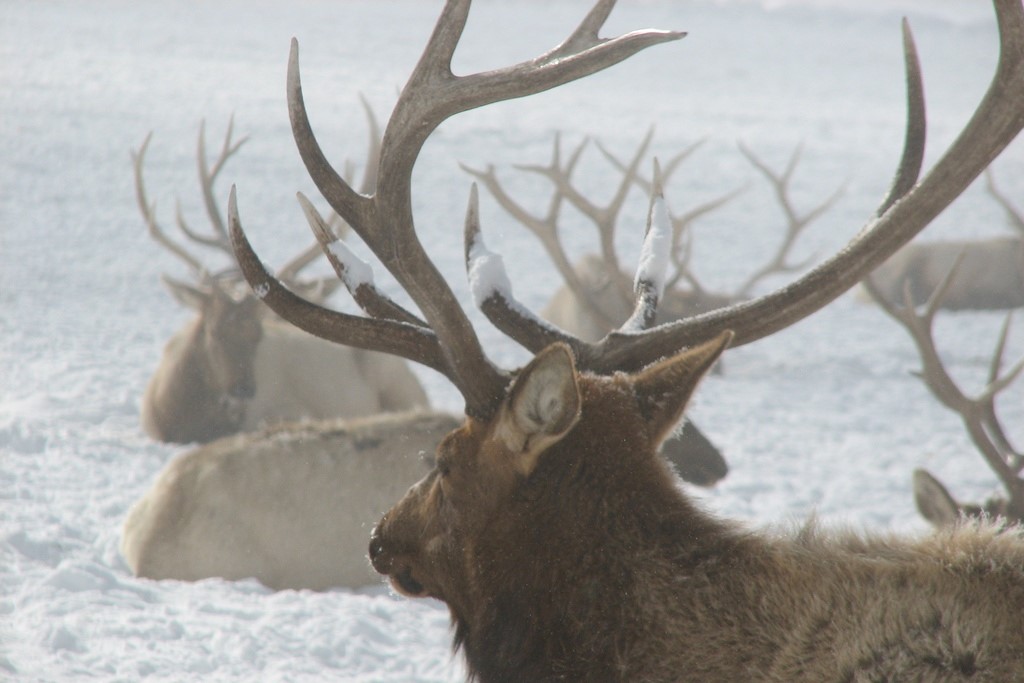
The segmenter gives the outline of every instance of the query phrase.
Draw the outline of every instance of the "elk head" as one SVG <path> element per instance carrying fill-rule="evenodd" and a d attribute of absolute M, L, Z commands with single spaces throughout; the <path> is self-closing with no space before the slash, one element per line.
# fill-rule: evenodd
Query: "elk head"
<path fill-rule="evenodd" d="M 699 380 L 726 348 L 733 334 L 725 332 L 710 341 L 634 373 L 603 377 L 577 371 L 571 349 L 559 342 L 542 351 L 517 374 L 493 419 L 484 422 L 473 418 L 439 444 L 435 470 L 413 488 L 376 526 L 370 545 L 370 560 L 398 591 L 412 597 L 429 596 L 444 600 L 458 610 L 465 587 L 480 582 L 479 573 L 527 571 L 518 566 L 475 567 L 474 560 L 481 544 L 508 542 L 510 536 L 540 534 L 538 526 L 570 518 L 582 522 L 576 530 L 585 533 L 588 521 L 595 518 L 584 511 L 601 502 L 570 483 L 574 479 L 617 481 L 616 487 L 654 494 L 658 486 L 628 487 L 629 480 L 652 472 L 671 487 L 671 477 L 655 456 L 659 444 L 674 427 Z M 579 559 L 567 552 L 570 563 Z M 551 561 L 546 553 L 537 558 Z"/>
<path fill-rule="evenodd" d="M 262 322 L 265 309 L 255 296 L 247 294 L 236 299 L 224 284 L 212 279 L 205 288 L 194 287 L 165 276 L 164 280 L 177 300 L 198 313 L 194 340 L 199 349 L 198 356 L 203 359 L 205 367 L 202 374 L 223 404 L 250 399 L 255 393 L 255 357 L 257 348 L 263 336 Z"/>
<path fill-rule="evenodd" d="M 425 50 L 398 99 L 384 133 L 377 183 L 372 194 L 358 193 L 330 166 L 311 129 L 299 79 L 297 43 L 293 41 L 288 71 L 289 114 L 298 150 L 319 190 L 405 290 L 422 315 L 411 312 L 376 288 L 364 264 L 333 236 L 307 200 L 301 198 L 307 217 L 339 276 L 367 316 L 331 311 L 298 297 L 266 270 L 242 231 L 234 190 L 229 200 L 230 233 L 240 268 L 251 286 L 277 314 L 305 330 L 338 343 L 396 354 L 445 374 L 465 398 L 466 423 L 441 443 L 435 469 L 384 517 L 370 544 L 374 565 L 408 596 L 435 595 L 449 603 L 474 668 L 482 670 L 480 651 L 505 652 L 526 646 L 522 631 L 494 633 L 494 641 L 480 642 L 481 619 L 537 631 L 537 614 L 558 612 L 557 585 L 572 588 L 571 601 L 607 587 L 601 622 L 623 630 L 613 614 L 637 567 L 667 534 L 683 548 L 687 535 L 700 532 L 681 511 L 690 506 L 653 453 L 701 377 L 727 346 L 748 343 L 789 326 L 833 301 L 919 232 L 975 179 L 1024 126 L 1024 15 L 1019 0 L 995 0 L 1002 41 L 1001 60 L 992 88 L 957 141 L 929 173 L 918 181 L 924 146 L 923 98 L 915 51 L 905 26 L 909 107 L 907 145 L 893 188 L 876 215 L 845 248 L 784 288 L 734 306 L 652 327 L 663 288 L 671 225 L 660 186 L 654 185 L 630 318 L 598 342 L 586 342 L 541 320 L 514 298 L 499 256 L 487 250 L 481 237 L 475 185 L 471 190 L 464 235 L 467 270 L 477 305 L 498 329 L 536 355 L 519 373 L 497 367 L 488 359 L 462 307 L 416 236 L 411 197 L 412 167 L 427 136 L 449 116 L 484 105 L 537 93 L 606 68 L 649 46 L 683 38 L 680 32 L 643 30 L 608 39 L 597 37 L 615 2 L 599 0 L 565 42 L 527 63 L 458 77 L 449 66 L 469 13 L 470 0 L 448 0 Z M 595 569 L 606 556 L 629 557 L 630 567 L 617 566 L 607 584 L 589 584 L 580 565 Z M 548 649 L 574 646 L 534 632 L 529 644 Z M 596 638 L 595 657 L 607 657 L 620 641 Z M 527 681 L 555 676 L 541 657 Z M 489 679 L 509 680 L 494 662 Z M 592 623 L 585 613 L 577 625 Z"/>

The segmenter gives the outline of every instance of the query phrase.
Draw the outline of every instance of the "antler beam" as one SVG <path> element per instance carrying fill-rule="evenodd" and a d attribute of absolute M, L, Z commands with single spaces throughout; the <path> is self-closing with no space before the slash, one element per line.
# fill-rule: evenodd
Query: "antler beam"
<path fill-rule="evenodd" d="M 441 363 L 417 344 L 397 344 L 389 340 L 381 345 L 395 347 L 392 352 L 420 362 L 428 359 L 456 385 L 466 400 L 466 413 L 485 418 L 495 409 L 511 376 L 493 366 L 486 357 L 464 311 L 417 238 L 411 207 L 411 172 L 417 156 L 429 134 L 449 116 L 488 104 L 535 94 L 605 69 L 648 47 L 681 38 L 685 33 L 644 29 L 606 40 L 597 35 L 615 4 L 613 0 L 599 0 L 572 34 L 562 44 L 530 61 L 493 71 L 457 76 L 451 72 L 451 58 L 464 29 L 471 3 L 467 0 L 447 0 L 424 53 L 400 95 L 383 136 L 375 191 L 368 195 L 355 191 L 330 165 L 315 138 L 305 108 L 299 74 L 297 42 L 293 39 L 288 72 L 288 99 L 293 135 L 308 172 L 330 205 L 345 219 L 414 301 L 438 341 Z M 250 284 L 267 290 L 265 300 L 278 314 L 310 332 L 364 348 L 370 343 L 366 335 L 373 328 L 381 338 L 396 332 L 394 320 L 367 318 L 347 332 L 348 319 L 323 311 L 315 313 L 282 292 L 283 288 L 271 281 L 245 241 L 236 214 L 231 230 L 240 261 L 249 263 Z M 422 328 L 410 325 L 417 335 L 425 334 Z"/>

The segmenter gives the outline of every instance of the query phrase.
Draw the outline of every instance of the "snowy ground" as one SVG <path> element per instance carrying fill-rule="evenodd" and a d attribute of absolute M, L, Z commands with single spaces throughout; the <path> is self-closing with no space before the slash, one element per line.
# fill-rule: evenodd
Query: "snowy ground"
<path fill-rule="evenodd" d="M 446 611 L 438 604 L 399 599 L 385 590 L 271 593 L 253 582 L 157 583 L 133 579 L 118 552 L 120 526 L 128 508 L 179 448 L 153 443 L 138 428 L 139 397 L 165 340 L 186 318 L 157 281 L 161 272 L 184 274 L 178 263 L 148 240 L 134 203 L 129 153 L 154 129 L 147 180 L 166 224 L 177 195 L 194 223 L 203 220 L 194 182 L 194 138 L 202 117 L 215 141 L 232 113 L 239 131 L 252 136 L 220 190 L 235 181 L 245 225 L 265 261 L 278 264 L 310 239 L 293 192 L 314 193 L 292 146 L 284 103 L 284 69 L 290 36 L 300 38 L 305 93 L 315 127 L 332 159 L 362 158 L 366 135 L 357 93 L 385 113 L 411 68 L 440 8 L 439 0 L 252 1 L 5 0 L 0 5 L 0 588 L 0 678 L 18 680 L 452 681 L 460 679 L 460 665 L 449 656 Z M 767 189 L 735 148 L 741 140 L 778 168 L 801 142 L 805 144 L 793 194 L 804 208 L 846 183 L 842 201 L 805 237 L 803 253 L 824 255 L 854 234 L 887 188 L 900 149 L 903 99 L 898 17 L 909 14 L 918 37 L 930 106 L 929 160 L 946 147 L 986 87 L 996 52 L 994 23 L 981 0 L 691 1 L 622 2 L 604 34 L 651 26 L 689 30 L 686 40 L 658 47 L 584 83 L 458 117 L 430 139 L 415 173 L 415 208 L 428 246 L 467 304 L 459 236 L 469 180 L 456 164 L 495 165 L 520 196 L 544 186 L 515 174 L 512 163 L 545 163 L 556 130 L 571 144 L 590 134 L 625 157 L 650 125 L 657 124 L 654 150 L 666 157 L 701 137 L 708 141 L 669 186 L 669 200 L 681 208 L 749 183 L 741 198 L 699 225 L 697 269 L 707 283 L 725 288 L 738 282 L 779 235 L 780 215 Z M 788 522 L 815 512 L 829 524 L 921 532 L 908 489 L 912 467 L 925 464 L 966 499 L 983 498 L 996 484 L 958 426 L 908 373 L 917 363 L 906 333 L 877 311 L 845 297 L 822 313 L 769 340 L 728 353 L 725 373 L 706 381 L 692 415 L 724 451 L 734 469 L 715 490 L 699 494 L 715 511 L 759 525 Z M 457 71 L 486 69 L 530 57 L 562 40 L 586 9 L 582 0 L 479 1 L 456 59 Z M 536 243 L 512 225 L 484 194 L 483 219 L 489 247 L 504 254 L 520 299 L 538 309 L 556 286 Z M 961 314 L 942 318 L 937 339 L 955 373 L 970 388 L 980 384 L 1001 315 Z M 1004 232 L 1001 213 L 976 185 L 928 231 L 927 238 Z M 1024 141 L 1017 141 L 994 166 L 1004 190 L 1024 205 Z M 1023 440 L 1024 382 L 1003 398 L 1004 422 Z M 595 152 L 584 159 L 581 177 L 597 193 L 615 179 Z M 501 363 L 515 364 L 525 356 L 481 322 L 485 343 Z M 421 372 L 437 405 L 457 409 L 457 396 L 426 369 Z M 1014 322 L 1013 351 L 1024 353 L 1024 323 Z M 591 244 L 581 222 L 577 254 Z M 622 235 L 623 249 L 636 251 L 637 236 Z M 630 207 L 640 230 L 643 200 Z"/>

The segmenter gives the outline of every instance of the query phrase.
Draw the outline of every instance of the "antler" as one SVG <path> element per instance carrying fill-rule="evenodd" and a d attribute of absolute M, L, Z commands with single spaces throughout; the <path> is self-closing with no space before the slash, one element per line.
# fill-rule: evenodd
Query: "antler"
<path fill-rule="evenodd" d="M 991 169 L 986 169 L 985 175 L 986 183 L 986 187 L 989 193 L 1003 209 L 1006 215 L 1008 223 L 1021 237 L 1024 237 L 1024 213 L 1011 202 L 997 186 Z"/>
<path fill-rule="evenodd" d="M 492 164 L 483 172 L 460 163 L 461 168 L 481 182 L 504 209 L 539 239 L 563 279 L 589 313 L 610 329 L 618 323 L 609 319 L 604 309 L 595 299 L 581 281 L 564 249 L 559 236 L 559 221 L 563 204 L 567 199 L 585 215 L 591 218 L 597 225 L 601 239 L 602 250 L 616 263 L 616 257 L 611 232 L 621 205 L 621 200 L 614 200 L 603 210 L 588 202 L 571 184 L 571 176 L 588 142 L 586 138 L 571 152 L 566 163 L 562 164 L 561 136 L 556 132 L 551 161 L 548 166 L 518 166 L 523 170 L 540 174 L 550 178 L 555 186 L 544 218 L 534 215 L 508 195 L 500 183 Z M 626 198 L 621 190 L 625 183 L 615 197 Z"/>
<path fill-rule="evenodd" d="M 238 219 L 233 193 L 229 206 L 229 220 L 236 253 L 245 276 L 276 312 L 311 333 L 358 347 L 384 350 L 431 366 L 446 375 L 464 395 L 467 413 L 480 417 L 491 414 L 503 395 L 511 375 L 490 364 L 464 311 L 417 238 L 411 208 L 411 173 L 416 157 L 429 134 L 449 116 L 487 104 L 537 93 L 597 72 L 623 60 L 647 47 L 683 37 L 682 32 L 643 30 L 604 40 L 597 35 L 615 4 L 613 0 L 599 0 L 576 29 L 562 44 L 530 61 L 492 71 L 461 76 L 454 76 L 449 65 L 469 13 L 470 0 L 447 0 L 424 53 L 400 95 L 384 134 L 376 190 L 369 195 L 356 192 L 329 164 L 311 130 L 303 100 L 299 77 L 297 41 L 292 43 L 288 74 L 289 108 L 294 138 L 310 175 L 331 206 L 346 220 L 404 289 L 423 314 L 428 327 L 387 318 L 365 318 L 333 312 L 312 305 L 288 291 L 264 269 L 246 241 Z M 470 215 L 477 210 L 471 201 Z"/>
<path fill-rule="evenodd" d="M 807 262 L 790 263 L 789 258 L 793 247 L 804 230 L 832 206 L 842 193 L 842 186 L 813 208 L 801 213 L 795 208 L 789 195 L 790 181 L 800 159 L 803 146 L 797 146 L 781 175 L 775 171 L 753 153 L 746 145 L 740 144 L 740 151 L 747 159 L 771 184 L 778 203 L 782 209 L 787 221 L 787 228 L 782 242 L 773 258 L 761 268 L 750 275 L 746 281 L 738 288 L 736 298 L 741 299 L 747 298 L 752 292 L 756 284 L 769 275 L 779 273 L 796 272 L 808 266 Z"/>
<path fill-rule="evenodd" d="M 650 146 L 654 132 L 653 126 L 646 134 L 628 162 L 621 161 L 599 141 L 595 143 L 602 155 L 622 176 L 608 203 L 601 207 L 586 197 L 573 183 L 572 176 L 578 162 L 589 141 L 586 137 L 573 151 L 564 165 L 561 161 L 561 135 L 556 133 L 552 160 L 547 166 L 533 165 L 516 165 L 518 169 L 544 176 L 554 187 L 546 216 L 542 218 L 535 216 L 507 193 L 498 178 L 492 164 L 484 172 L 462 165 L 463 169 L 481 181 L 506 212 L 538 237 L 569 290 L 601 328 L 608 330 L 616 328 L 623 321 L 609 317 L 608 310 L 620 307 L 603 305 L 596 300 L 591 288 L 583 283 L 565 252 L 559 236 L 559 221 L 563 202 L 567 202 L 592 223 L 597 232 L 602 259 L 611 274 L 609 293 L 627 310 L 634 296 L 626 278 L 616 276 L 621 270 L 615 243 L 615 231 L 619 223 L 622 209 L 632 187 L 638 187 L 650 198 L 654 184 L 640 174 L 639 167 Z M 703 288 L 686 266 L 689 252 L 685 242 L 689 226 L 698 218 L 720 207 L 740 192 L 734 191 L 695 207 L 680 215 L 671 215 L 673 230 L 669 256 L 675 267 L 665 282 L 665 291 L 672 291 L 682 277 L 688 280 L 694 293 L 704 294 Z M 663 183 L 667 183 L 671 175 L 704 141 L 700 140 L 690 145 L 670 158 L 662 168 Z"/>
<path fill-rule="evenodd" d="M 904 154 L 892 188 L 875 216 L 843 249 L 786 287 L 760 297 L 725 308 L 659 326 L 640 334 L 611 333 L 597 344 L 571 343 L 581 368 L 600 373 L 639 368 L 678 349 L 708 339 L 725 328 L 736 332 L 733 345 L 746 344 L 785 328 L 815 312 L 848 290 L 917 234 L 972 183 L 1024 127 L 1024 11 L 1019 0 L 994 0 L 1000 38 L 1000 55 L 993 81 L 965 129 L 927 175 L 918 182 L 924 148 L 925 115 L 919 63 L 908 24 L 904 21 L 904 48 L 908 85 L 908 114 Z M 491 304 L 489 317 L 504 333 L 535 353 L 554 341 L 565 341 L 565 334 L 522 312 L 522 307 L 511 301 Z"/>
<path fill-rule="evenodd" d="M 909 286 L 904 288 L 904 304 L 900 307 L 886 300 L 870 279 L 865 280 L 865 285 L 878 304 L 907 330 L 917 347 L 923 368 L 919 375 L 933 395 L 945 406 L 960 416 L 971 439 L 989 466 L 996 474 L 1008 493 L 1011 508 L 1024 516 L 1024 454 L 1012 446 L 996 415 L 995 398 L 1024 372 L 1024 357 L 1003 373 L 1004 357 L 1012 313 L 1007 315 L 990 364 L 987 383 L 977 395 L 972 397 L 963 392 L 948 372 L 935 346 L 933 335 L 934 318 L 946 293 L 956 277 L 962 259 L 958 259 L 927 301 L 921 314 L 915 310 Z"/>
<path fill-rule="evenodd" d="M 448 0 L 424 53 L 401 94 L 383 136 L 378 181 L 372 194 L 357 193 L 328 163 L 311 131 L 299 84 L 297 43 L 292 42 L 288 88 L 293 134 L 308 171 L 329 203 L 354 229 L 422 311 L 422 321 L 368 289 L 384 309 L 368 318 L 331 311 L 303 301 L 266 272 L 241 230 L 233 192 L 229 205 L 230 234 L 245 278 L 277 313 L 304 329 L 337 342 L 397 354 L 439 370 L 453 382 L 466 399 L 466 413 L 480 418 L 491 415 L 501 399 L 512 375 L 490 364 L 462 308 L 417 239 L 411 208 L 411 175 L 413 164 L 427 136 L 448 116 L 490 103 L 540 92 L 608 67 L 649 46 L 683 37 L 679 32 L 644 30 L 605 40 L 596 37 L 615 2 L 599 0 L 573 34 L 553 50 L 525 63 L 488 72 L 455 77 L 449 66 L 466 21 L 470 0 Z M 845 292 L 910 239 L 951 203 L 1024 127 L 1024 10 L 1018 0 L 994 0 L 1001 42 L 999 65 L 990 89 L 957 141 L 918 184 L 917 179 L 924 147 L 924 108 L 919 67 L 908 26 L 904 24 L 908 87 L 907 145 L 893 189 L 876 216 L 844 249 L 785 288 L 739 305 L 638 332 L 651 322 L 648 315 L 633 316 L 628 328 L 613 332 L 597 343 L 585 343 L 540 320 L 514 299 L 499 257 L 488 251 L 480 238 L 476 189 L 471 192 L 465 230 L 467 265 L 477 302 L 491 321 L 508 336 L 535 353 L 558 340 L 571 346 L 581 369 L 601 373 L 635 369 L 730 328 L 736 330 L 736 341 L 744 344 L 794 324 Z M 335 253 L 348 273 L 362 272 L 328 236 L 324 246 Z M 649 244 L 669 243 L 660 232 L 669 229 L 657 218 L 648 233 Z M 650 288 L 637 287 L 637 310 L 650 309 Z M 662 215 L 658 200 L 652 201 L 652 216 Z M 357 290 L 366 278 L 352 278 Z"/>
<path fill-rule="evenodd" d="M 197 145 L 197 169 L 202 200 L 209 223 L 209 233 L 205 234 L 191 227 L 184 217 L 180 200 L 176 202 L 176 225 L 188 242 L 202 248 L 224 253 L 234 261 L 234 255 L 223 217 L 219 211 L 214 186 L 220 174 L 249 137 L 233 139 L 233 116 L 229 121 L 220 150 L 211 163 L 207 150 L 204 121 L 200 122 Z M 151 237 L 186 264 L 199 284 L 205 285 L 211 280 L 237 282 L 241 275 L 235 266 L 229 266 L 216 273 L 211 273 L 202 256 L 189 250 L 185 245 L 172 238 L 160 224 L 156 211 L 156 203 L 149 200 L 144 179 L 145 156 L 152 138 L 150 132 L 137 151 L 132 150 L 132 159 L 137 203 Z M 296 255 L 278 270 L 278 278 L 319 301 L 326 299 L 339 285 L 337 279 L 329 278 L 306 280 L 301 278 L 301 271 L 322 255 L 319 242 L 314 242 Z M 379 155 L 379 129 L 371 111 L 364 100 L 371 126 L 370 147 L 362 185 L 372 187 L 375 177 L 376 159 Z M 327 228 L 331 232 L 342 232 L 346 229 L 337 215 L 333 214 Z M 164 276 L 165 281 L 181 286 L 172 278 Z"/>

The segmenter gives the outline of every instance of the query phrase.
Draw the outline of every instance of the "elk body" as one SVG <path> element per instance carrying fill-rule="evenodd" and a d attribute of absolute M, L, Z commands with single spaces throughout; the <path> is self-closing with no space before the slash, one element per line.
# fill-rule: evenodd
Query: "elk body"
<path fill-rule="evenodd" d="M 229 198 L 230 235 L 246 281 L 281 318 L 336 343 L 392 353 L 435 369 L 449 379 L 465 398 L 466 422 L 441 442 L 433 469 L 384 515 L 370 538 L 370 561 L 402 594 L 440 598 L 447 604 L 473 679 L 493 681 L 1003 681 L 1024 679 L 1024 537 L 977 524 L 918 540 L 819 532 L 812 525 L 796 534 L 747 531 L 704 512 L 688 499 L 655 451 L 680 416 L 698 382 L 728 346 L 748 343 L 790 326 L 846 292 L 919 232 L 962 192 L 1024 128 L 1024 9 L 1018 0 L 995 0 L 1001 44 L 999 67 L 988 93 L 955 143 L 923 178 L 924 120 L 921 77 L 909 28 L 905 28 L 909 107 L 906 146 L 892 190 L 868 225 L 842 250 L 782 289 L 718 311 L 654 327 L 671 231 L 657 165 L 632 313 L 613 333 L 589 343 L 541 320 L 515 299 L 500 259 L 482 241 L 476 188 L 471 189 L 465 227 L 465 264 L 476 304 L 499 330 L 536 355 L 521 371 L 503 370 L 490 361 L 463 308 L 416 236 L 411 197 L 412 167 L 430 132 L 455 113 L 545 90 L 609 67 L 647 47 L 681 38 L 679 32 L 642 30 L 607 39 L 597 37 L 615 2 L 599 0 L 568 39 L 549 52 L 512 67 L 456 77 L 449 65 L 469 13 L 469 0 L 448 0 L 423 55 L 400 94 L 384 135 L 378 181 L 372 194 L 357 192 L 332 168 L 316 140 L 305 108 L 294 41 L 288 69 L 289 114 L 299 153 L 321 193 L 397 280 L 423 315 L 411 312 L 354 272 L 361 267 L 303 199 L 311 227 L 366 317 L 331 311 L 299 297 L 267 271 L 242 230 L 235 191 Z"/>
<path fill-rule="evenodd" d="M 875 271 L 870 278 L 881 296 L 892 303 L 903 303 L 904 287 L 909 287 L 913 303 L 917 305 L 924 304 L 958 259 L 962 258 L 957 281 L 944 298 L 942 307 L 951 310 L 996 310 L 1024 307 L 1024 239 L 1012 235 L 981 240 L 912 242 L 904 247 Z"/>
<path fill-rule="evenodd" d="M 366 559 L 366 536 L 382 512 L 428 471 L 435 447 L 459 422 L 452 416 L 436 413 L 401 413 L 351 420 L 327 420 L 223 438 L 178 456 L 162 471 L 149 491 L 132 507 L 123 528 L 122 552 L 134 574 L 141 577 L 192 581 L 213 577 L 232 579 L 255 578 L 270 588 L 323 590 L 340 586 L 355 587 L 379 582 Z"/>

